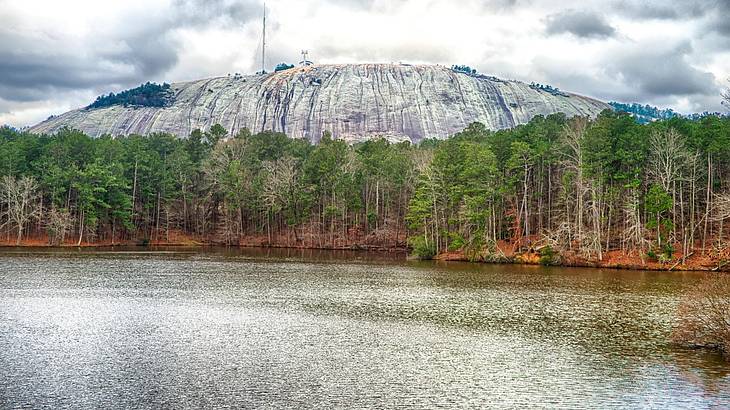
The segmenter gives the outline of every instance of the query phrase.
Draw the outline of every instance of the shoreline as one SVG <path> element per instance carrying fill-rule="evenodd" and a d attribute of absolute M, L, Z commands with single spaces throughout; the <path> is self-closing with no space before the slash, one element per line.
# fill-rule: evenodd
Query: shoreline
<path fill-rule="evenodd" d="M 431 260 L 441 262 L 465 262 L 469 263 L 569 267 L 576 267 L 604 269 L 688 272 L 730 272 L 730 262 L 721 263 L 708 257 L 691 256 L 684 265 L 677 260 L 664 263 L 646 261 L 642 264 L 639 258 L 632 259 L 627 255 L 620 255 L 623 261 L 616 261 L 613 257 L 603 261 L 596 261 L 581 259 L 572 259 L 567 262 L 545 265 L 541 263 L 539 253 L 533 252 L 514 253 L 497 260 L 471 260 L 459 251 L 454 252 L 447 252 L 434 256 Z M 331 251 L 374 252 L 397 254 L 403 254 L 405 259 L 419 260 L 409 253 L 409 249 L 402 247 L 367 245 L 329 246 L 313 246 L 257 243 L 252 241 L 235 244 L 227 244 L 196 240 L 187 238 L 179 241 L 142 243 L 138 241 L 100 242 L 65 243 L 58 245 L 52 245 L 45 241 L 38 239 L 23 240 L 19 245 L 9 241 L 0 241 L 0 249 L 15 248 L 40 249 L 63 249 L 82 248 L 87 249 L 100 248 L 133 247 L 141 249 L 159 247 L 182 247 L 198 248 L 217 247 L 271 249 L 289 249 Z"/>

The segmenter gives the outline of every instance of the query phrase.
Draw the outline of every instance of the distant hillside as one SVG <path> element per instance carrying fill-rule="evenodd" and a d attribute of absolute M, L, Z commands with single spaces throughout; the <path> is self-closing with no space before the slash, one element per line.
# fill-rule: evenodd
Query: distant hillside
<path fill-rule="evenodd" d="M 660 120 L 667 120 L 675 117 L 679 117 L 697 120 L 711 115 L 721 117 L 726 115 L 718 112 L 710 112 L 696 113 L 685 115 L 676 112 L 671 109 L 661 109 L 653 106 L 634 103 L 629 104 L 614 102 L 609 102 L 609 104 L 614 110 L 631 114 L 639 124 L 645 124 Z"/>
<path fill-rule="evenodd" d="M 679 115 L 679 114 L 670 109 L 660 109 L 656 107 L 648 105 L 643 105 L 635 103 L 628 104 L 615 102 L 609 102 L 609 104 L 614 110 L 631 114 L 639 124 L 645 124 L 659 120 L 663 120 L 670 119 Z"/>
<path fill-rule="evenodd" d="M 510 128 L 526 123 L 536 116 L 562 112 L 569 116 L 581 115 L 593 117 L 610 106 L 603 102 L 546 86 L 506 80 L 481 74 L 466 66 L 449 67 L 428 65 L 386 64 L 303 65 L 261 75 L 235 75 L 167 85 L 146 84 L 134 89 L 100 97 L 90 106 L 54 116 L 30 129 L 37 133 L 53 133 L 64 127 L 76 128 L 92 136 L 142 134 L 165 132 L 186 138 L 194 129 L 208 130 L 215 124 L 221 124 L 228 133 L 234 134 L 245 127 L 253 132 L 270 130 L 317 142 L 325 131 L 330 131 L 335 137 L 355 142 L 381 136 L 393 141 L 409 140 L 415 142 L 428 138 L 444 138 L 461 130 L 473 122 L 480 122 L 492 130 Z"/>

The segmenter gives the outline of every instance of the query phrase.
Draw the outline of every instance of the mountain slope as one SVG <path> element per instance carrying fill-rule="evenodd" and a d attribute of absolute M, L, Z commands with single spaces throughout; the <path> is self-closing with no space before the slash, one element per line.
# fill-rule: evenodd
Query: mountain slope
<path fill-rule="evenodd" d="M 508 128 L 527 122 L 536 115 L 563 112 L 570 116 L 579 115 L 593 116 L 610 106 L 597 100 L 525 83 L 457 72 L 442 66 L 416 66 L 401 64 L 354 64 L 350 65 L 319 65 L 300 67 L 265 75 L 219 77 L 171 85 L 172 103 L 165 107 L 138 107 L 117 105 L 109 107 L 75 110 L 49 119 L 32 127 L 31 132 L 52 133 L 65 126 L 81 130 L 93 136 L 168 132 L 185 137 L 195 128 L 206 129 L 218 122 L 233 134 L 245 127 L 254 132 L 265 130 L 281 131 L 292 137 L 318 141 L 323 131 L 331 131 L 334 136 L 351 141 L 363 140 L 373 136 L 385 136 L 392 140 L 419 140 L 430 137 L 444 138 L 477 120 L 492 129 Z"/>

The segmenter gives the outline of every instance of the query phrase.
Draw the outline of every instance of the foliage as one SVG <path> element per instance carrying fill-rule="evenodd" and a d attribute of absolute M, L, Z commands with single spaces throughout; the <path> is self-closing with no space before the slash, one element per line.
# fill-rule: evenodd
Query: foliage
<path fill-rule="evenodd" d="M 674 118 L 681 118 L 685 117 L 691 120 L 696 121 L 700 120 L 704 118 L 714 116 L 719 118 L 723 114 L 716 112 L 712 113 L 708 112 L 699 113 L 695 113 L 685 116 L 670 109 L 663 109 L 653 106 L 647 104 L 643 105 L 635 103 L 630 104 L 614 102 L 607 103 L 616 111 L 630 114 L 639 124 L 648 124 L 656 121 L 667 120 Z"/>
<path fill-rule="evenodd" d="M 532 89 L 540 91 L 543 91 L 553 95 L 567 97 L 568 95 L 560 91 L 560 89 L 552 86 L 551 85 L 536 83 L 534 82 L 529 85 Z"/>
<path fill-rule="evenodd" d="M 534 117 L 528 124 L 495 132 L 476 122 L 445 140 L 427 139 L 416 145 L 375 139 L 352 146 L 326 132 L 317 144 L 269 131 L 254 133 L 244 129 L 231 136 L 229 129 L 217 124 L 183 138 L 163 133 L 92 138 L 76 130 L 63 129 L 53 135 L 36 135 L 6 127 L 0 128 L 0 175 L 18 180 L 27 177 L 36 182 L 32 205 L 24 208 L 21 224 L 11 217 L 8 200 L 0 204 L 0 233 L 7 242 L 26 235 L 48 235 L 53 243 L 93 241 L 160 243 L 179 233 L 204 241 L 234 244 L 257 238 L 256 243 L 282 246 L 411 248 L 423 258 L 452 250 L 474 260 L 503 260 L 517 252 L 549 248 L 556 253 L 543 255 L 545 264 L 576 258 L 599 260 L 613 250 L 643 256 L 650 252 L 657 260 L 702 253 L 722 260 L 730 251 L 730 204 L 730 119 L 710 116 L 695 121 L 681 116 L 641 126 L 628 114 L 607 110 L 594 119 L 568 118 L 561 114 Z"/>
<path fill-rule="evenodd" d="M 546 246 L 540 249 L 540 264 L 547 266 L 556 265 L 560 265 L 560 259 L 558 253 L 550 246 Z"/>
<path fill-rule="evenodd" d="M 473 75 L 477 74 L 477 70 L 472 68 L 467 65 L 452 65 L 451 69 L 454 71 Z"/>
<path fill-rule="evenodd" d="M 172 93 L 170 90 L 170 85 L 166 83 L 161 84 L 147 82 L 135 88 L 122 91 L 118 93 L 110 93 L 107 95 L 98 96 L 93 103 L 86 107 L 88 109 L 101 108 L 115 105 L 153 107 L 164 107 L 170 105 L 173 99 Z"/>
<path fill-rule="evenodd" d="M 650 187 L 646 197 L 646 210 L 648 214 L 647 228 L 656 230 L 657 234 L 657 244 L 661 247 L 663 237 L 666 237 L 667 233 L 672 227 L 672 222 L 668 214 L 673 204 L 672 197 L 660 186 L 655 184 Z"/>
<path fill-rule="evenodd" d="M 280 63 L 275 67 L 274 73 L 275 72 L 277 72 L 286 70 L 296 67 L 292 64 L 288 64 L 284 62 Z"/>
<path fill-rule="evenodd" d="M 430 242 L 425 238 L 421 236 L 416 236 L 409 239 L 409 244 L 412 249 L 413 255 L 420 259 L 425 260 L 432 259 L 436 254 L 436 250 L 434 244 Z"/>
<path fill-rule="evenodd" d="M 671 109 L 660 109 L 656 107 L 648 105 L 643 105 L 635 103 L 628 104 L 615 102 L 609 102 L 609 105 L 616 111 L 627 113 L 632 115 L 639 124 L 647 124 L 659 120 L 667 120 L 680 115 Z"/>

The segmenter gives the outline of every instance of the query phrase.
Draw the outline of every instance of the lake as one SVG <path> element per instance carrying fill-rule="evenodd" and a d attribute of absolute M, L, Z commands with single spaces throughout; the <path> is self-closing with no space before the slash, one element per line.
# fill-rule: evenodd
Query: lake
<path fill-rule="evenodd" d="M 546 408 L 667 407 L 730 407 L 730 366 L 715 353 L 678 348 L 669 343 L 676 307 L 684 292 L 706 276 L 702 273 L 657 272 L 408 261 L 401 255 L 294 250 L 214 249 L 35 250 L 0 248 L 0 408 L 228 408 L 517 407 Z"/>

